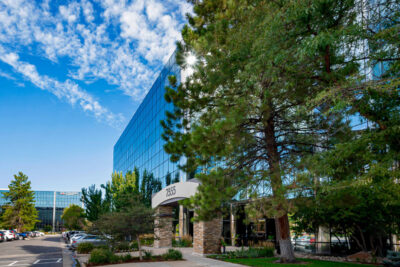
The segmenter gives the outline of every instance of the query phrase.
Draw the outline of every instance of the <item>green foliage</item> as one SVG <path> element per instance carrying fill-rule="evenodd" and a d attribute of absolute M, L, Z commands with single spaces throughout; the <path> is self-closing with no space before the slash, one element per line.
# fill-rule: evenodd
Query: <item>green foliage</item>
<path fill-rule="evenodd" d="M 49 232 L 52 231 L 52 226 L 50 225 L 45 225 L 43 229 L 45 232 Z"/>
<path fill-rule="evenodd" d="M 38 213 L 34 205 L 34 193 L 31 189 L 31 183 L 26 175 L 19 171 L 18 175 L 14 175 L 14 181 L 13 179 L 8 187 L 9 191 L 2 194 L 7 201 L 7 203 L 2 207 L 3 211 L 1 216 L 2 222 L 2 227 L 7 228 L 16 229 L 20 232 L 33 229 L 37 221 Z"/>
<path fill-rule="evenodd" d="M 152 246 L 154 243 L 154 238 L 142 238 L 140 239 L 141 245 L 148 246 Z"/>
<path fill-rule="evenodd" d="M 61 218 L 64 222 L 64 224 L 67 229 L 74 230 L 83 230 L 86 224 L 85 220 L 85 216 L 84 209 L 78 205 L 72 204 L 69 207 L 65 208 L 61 217 Z"/>
<path fill-rule="evenodd" d="M 168 251 L 162 255 L 162 258 L 166 260 L 182 260 L 183 257 L 181 251 L 173 249 L 168 249 Z"/>
<path fill-rule="evenodd" d="M 131 250 L 136 251 L 137 251 L 139 247 L 137 242 L 136 241 L 132 241 L 134 242 L 131 242 L 130 247 Z"/>
<path fill-rule="evenodd" d="M 77 253 L 83 254 L 87 254 L 91 252 L 94 248 L 94 245 L 92 243 L 86 242 L 82 242 L 84 243 L 79 243 L 77 247 Z"/>
<path fill-rule="evenodd" d="M 175 247 L 192 247 L 192 242 L 193 244 L 192 237 L 190 236 L 183 236 L 183 237 L 177 240 L 174 237 L 172 240 L 172 246 Z"/>
<path fill-rule="evenodd" d="M 171 183 L 171 174 L 168 172 L 165 178 L 165 182 L 166 186 L 170 185 Z"/>
<path fill-rule="evenodd" d="M 108 213 L 101 216 L 100 219 L 93 223 L 91 231 L 100 233 L 112 238 L 107 238 L 112 248 L 116 248 L 118 243 L 125 240 L 125 237 L 131 236 L 138 239 L 140 235 L 153 233 L 154 229 L 154 223 L 153 210 L 144 205 L 140 200 L 138 196 L 136 199 L 132 198 L 127 199 L 126 205 L 121 210 Z"/>
<path fill-rule="evenodd" d="M 129 242 L 125 241 L 123 242 L 121 242 L 116 245 L 115 250 L 119 252 L 130 251 L 130 247 Z"/>
<path fill-rule="evenodd" d="M 143 257 L 145 260 L 149 260 L 152 259 L 152 252 L 150 251 L 146 251 L 146 250 L 142 252 L 144 253 Z"/>
<path fill-rule="evenodd" d="M 142 176 L 142 180 L 140 190 L 140 194 L 142 202 L 148 207 L 151 207 L 151 199 L 153 194 L 161 190 L 162 188 L 162 184 L 160 180 L 155 179 L 153 173 L 150 173 L 146 170 L 144 170 Z"/>
<path fill-rule="evenodd" d="M 303 266 L 312 267 L 358 267 L 361 265 L 358 263 L 335 262 L 320 260 L 304 259 L 303 258 L 299 259 L 299 263 L 295 263 L 287 264 L 277 263 L 278 258 L 249 258 L 231 259 L 222 259 L 225 261 L 238 264 L 247 266 L 262 267 L 268 266 L 269 267 L 305 267 Z"/>
<path fill-rule="evenodd" d="M 103 193 L 101 189 L 96 189 L 95 185 L 91 185 L 90 187 L 86 188 L 82 188 L 82 200 L 84 204 L 86 217 L 88 220 L 92 222 L 98 219 L 100 215 L 110 211 L 111 205 L 111 199 L 107 198 L 107 194 L 103 198 Z"/>
<path fill-rule="evenodd" d="M 97 248 L 95 249 L 93 249 L 90 255 L 89 261 L 88 262 L 92 264 L 100 264 L 111 263 L 112 260 L 114 255 L 111 251 L 107 249 Z"/>

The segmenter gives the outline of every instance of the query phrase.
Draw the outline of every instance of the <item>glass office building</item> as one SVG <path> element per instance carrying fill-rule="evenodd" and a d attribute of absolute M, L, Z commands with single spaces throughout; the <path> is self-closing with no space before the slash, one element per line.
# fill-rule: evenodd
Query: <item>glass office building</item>
<path fill-rule="evenodd" d="M 65 208 L 72 204 L 75 204 L 79 206 L 83 207 L 83 204 L 81 200 L 81 192 L 70 192 L 48 191 L 34 191 L 35 206 L 38 211 L 38 220 L 41 221 L 37 223 L 37 229 L 43 229 L 50 226 L 53 231 L 61 231 L 63 228 L 63 222 L 61 216 Z M 0 206 L 2 206 L 8 202 L 3 196 L 3 192 L 7 192 L 9 189 L 2 189 L 0 192 Z"/>
<path fill-rule="evenodd" d="M 142 174 L 144 170 L 153 173 L 154 177 L 162 182 L 165 187 L 165 177 L 169 172 L 174 180 L 178 176 L 181 182 L 186 180 L 185 174 L 178 169 L 177 164 L 170 161 L 168 154 L 164 151 L 163 146 L 165 143 L 161 136 L 163 131 L 160 121 L 165 119 L 165 111 L 173 111 L 173 104 L 165 101 L 164 97 L 165 91 L 165 87 L 169 85 L 168 76 L 175 75 L 179 84 L 181 77 L 181 71 L 175 60 L 175 52 L 165 65 L 151 88 L 138 108 L 115 145 L 113 153 L 113 170 L 124 174 L 128 171 L 133 171 L 136 166 Z"/>

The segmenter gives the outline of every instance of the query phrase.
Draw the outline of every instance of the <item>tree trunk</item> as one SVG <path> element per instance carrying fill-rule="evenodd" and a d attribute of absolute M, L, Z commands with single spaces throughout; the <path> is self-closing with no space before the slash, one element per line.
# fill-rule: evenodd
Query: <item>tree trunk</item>
<path fill-rule="evenodd" d="M 275 219 L 276 220 L 277 230 L 277 238 L 279 242 L 280 250 L 280 262 L 283 263 L 291 263 L 296 261 L 293 248 L 290 237 L 290 230 L 288 216 L 287 214 Z"/>
<path fill-rule="evenodd" d="M 137 235 L 138 248 L 139 256 L 140 261 L 143 259 L 142 254 L 140 240 L 139 235 Z"/>
<path fill-rule="evenodd" d="M 280 247 L 280 262 L 294 262 L 296 261 L 292 244 L 290 238 L 290 227 L 287 212 L 284 207 L 285 195 L 282 182 L 280 160 L 280 155 L 278 151 L 278 146 L 276 138 L 273 110 L 274 108 L 271 101 L 270 104 L 271 110 L 266 119 L 264 125 L 264 130 L 266 150 L 268 157 L 267 161 L 269 166 L 271 183 L 272 186 L 273 196 L 276 200 L 276 209 L 277 215 L 275 220 L 276 222 L 276 234 Z"/>

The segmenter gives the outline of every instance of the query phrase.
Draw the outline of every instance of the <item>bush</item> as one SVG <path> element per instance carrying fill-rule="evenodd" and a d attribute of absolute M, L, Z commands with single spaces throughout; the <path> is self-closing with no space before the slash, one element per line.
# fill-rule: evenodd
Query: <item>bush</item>
<path fill-rule="evenodd" d="M 172 239 L 172 246 L 175 247 L 192 247 L 192 237 L 190 235 L 186 235 L 184 236 L 178 240 Z"/>
<path fill-rule="evenodd" d="M 141 245 L 146 246 L 152 246 L 154 242 L 154 238 L 145 238 L 140 240 L 141 244 Z"/>
<path fill-rule="evenodd" d="M 135 241 L 133 241 L 130 245 L 130 249 L 136 251 L 138 250 L 138 243 Z"/>
<path fill-rule="evenodd" d="M 128 251 L 130 250 L 130 247 L 129 242 L 120 242 L 122 243 L 118 243 L 115 248 L 117 249 L 115 250 L 121 252 Z"/>
<path fill-rule="evenodd" d="M 143 258 L 147 260 L 150 260 L 152 257 L 152 252 L 150 251 L 145 251 L 144 249 L 143 254 L 144 252 Z"/>
<path fill-rule="evenodd" d="M 111 262 L 113 259 L 114 254 L 109 250 L 108 249 L 96 248 L 97 249 L 93 249 L 90 255 L 89 262 L 90 263 L 96 264 L 100 264 L 111 263 Z"/>
<path fill-rule="evenodd" d="M 181 251 L 173 249 L 169 249 L 167 252 L 162 255 L 162 257 L 166 260 L 180 260 L 182 259 L 182 255 Z"/>
<path fill-rule="evenodd" d="M 89 253 L 94 249 L 94 245 L 92 243 L 84 242 L 79 244 L 78 244 L 77 248 L 77 252 L 81 254 L 85 254 Z"/>
<path fill-rule="evenodd" d="M 233 259 L 240 258 L 256 258 L 269 257 L 273 257 L 274 255 L 274 248 L 270 247 L 266 247 L 264 248 L 252 248 L 246 249 L 246 250 L 242 248 L 241 250 L 227 252 L 226 254 L 220 255 L 215 255 L 214 258 L 222 259 L 225 258 Z"/>

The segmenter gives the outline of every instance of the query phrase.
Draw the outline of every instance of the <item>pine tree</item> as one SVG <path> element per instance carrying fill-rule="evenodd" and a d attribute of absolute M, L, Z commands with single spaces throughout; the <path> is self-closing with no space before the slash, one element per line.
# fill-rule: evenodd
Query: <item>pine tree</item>
<path fill-rule="evenodd" d="M 3 193 L 8 202 L 4 207 L 4 212 L 2 216 L 3 226 L 7 228 L 17 229 L 18 232 L 20 232 L 33 229 L 36 223 L 39 222 L 38 217 L 38 213 L 35 207 L 34 193 L 31 189 L 31 183 L 26 175 L 19 171 L 18 175 L 14 175 L 14 180 L 10 183 L 8 192 Z"/>
<path fill-rule="evenodd" d="M 170 185 L 171 183 L 171 174 L 168 172 L 165 178 L 165 182 L 166 186 Z"/>
<path fill-rule="evenodd" d="M 355 1 L 349 0 L 264 1 L 258 0 L 242 1 L 193 1 L 195 16 L 189 16 L 189 24 L 182 30 L 183 42 L 178 47 L 177 62 L 184 68 L 189 69 L 194 54 L 198 59 L 193 73 L 184 84 L 177 85 L 176 77 L 170 77 L 171 88 L 167 88 L 166 100 L 175 104 L 174 112 L 167 113 L 167 119 L 163 123 L 166 144 L 165 149 L 171 156 L 171 161 L 178 162 L 181 156 L 185 156 L 188 162 L 181 168 L 190 174 L 201 167 L 204 171 L 196 176 L 201 182 L 197 193 L 189 203 L 195 209 L 199 219 L 210 219 L 239 192 L 252 200 L 249 209 L 254 216 L 273 216 L 276 222 L 277 236 L 281 252 L 281 262 L 291 262 L 295 260 L 291 244 L 288 215 L 290 204 L 288 200 L 289 190 L 295 186 L 294 178 L 300 161 L 305 156 L 327 147 L 323 140 L 332 140 L 337 135 L 345 133 L 349 128 L 340 113 L 324 114 L 332 103 L 316 104 L 312 100 L 327 88 L 344 85 L 355 80 L 360 70 L 359 56 L 352 49 L 362 42 L 365 31 L 363 26 L 357 23 L 357 10 Z"/>

